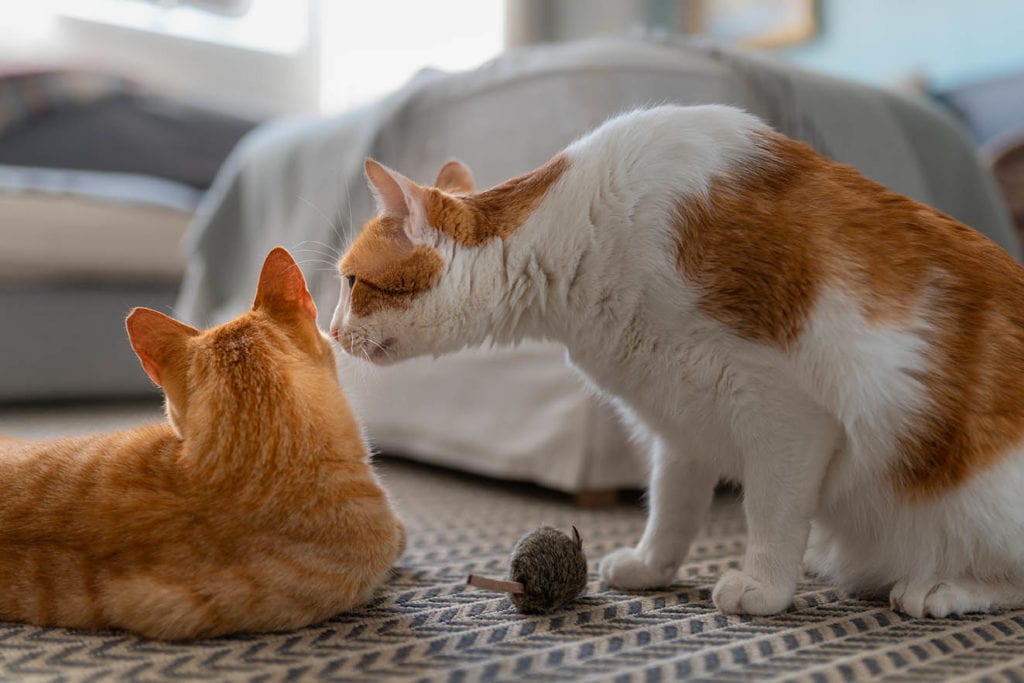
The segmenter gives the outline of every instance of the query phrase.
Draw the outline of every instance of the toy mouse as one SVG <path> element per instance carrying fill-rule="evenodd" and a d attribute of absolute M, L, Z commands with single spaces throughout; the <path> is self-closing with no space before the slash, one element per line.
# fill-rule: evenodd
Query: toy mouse
<path fill-rule="evenodd" d="M 573 537 L 551 527 L 543 526 L 521 538 L 514 547 L 510 560 L 508 580 L 500 580 L 474 575 L 468 576 L 467 583 L 479 588 L 509 593 L 511 601 L 521 613 L 545 613 L 555 611 L 575 599 L 585 588 L 587 581 L 587 563 L 582 547 L 582 539 L 576 527 L 572 527 Z"/>

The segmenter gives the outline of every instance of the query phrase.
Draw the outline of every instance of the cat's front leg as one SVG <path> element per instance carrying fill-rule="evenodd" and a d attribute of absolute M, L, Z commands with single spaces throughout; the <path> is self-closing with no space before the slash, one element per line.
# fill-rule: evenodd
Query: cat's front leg
<path fill-rule="evenodd" d="M 802 559 L 807 546 L 810 522 L 816 510 L 825 473 L 840 439 L 840 429 L 831 417 L 807 398 L 799 396 L 765 395 L 746 407 L 740 404 L 734 422 L 734 436 L 743 456 L 744 509 L 747 525 L 748 541 L 742 570 L 728 570 L 717 582 L 712 595 L 715 604 L 722 612 L 762 615 L 780 612 L 789 606 L 802 573 Z"/>
<path fill-rule="evenodd" d="M 600 575 L 607 584 L 618 589 L 633 590 L 664 587 L 672 583 L 711 502 L 717 474 L 708 464 L 667 446 L 661 438 L 657 438 L 652 448 L 652 466 L 648 491 L 649 511 L 644 534 L 636 547 L 619 549 L 604 557 L 600 564 Z"/>

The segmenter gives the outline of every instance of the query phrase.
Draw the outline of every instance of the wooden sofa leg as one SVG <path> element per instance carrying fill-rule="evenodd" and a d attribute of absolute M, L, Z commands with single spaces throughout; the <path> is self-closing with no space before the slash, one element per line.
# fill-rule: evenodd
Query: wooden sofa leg
<path fill-rule="evenodd" d="M 619 491 L 616 489 L 584 489 L 574 493 L 574 501 L 577 506 L 585 508 L 596 508 L 613 506 L 619 502 Z"/>

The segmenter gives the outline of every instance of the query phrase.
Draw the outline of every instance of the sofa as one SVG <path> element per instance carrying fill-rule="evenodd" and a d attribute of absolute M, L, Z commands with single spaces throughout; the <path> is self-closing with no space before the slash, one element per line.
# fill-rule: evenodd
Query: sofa
<path fill-rule="evenodd" d="M 0 336 L 0 403 L 157 396 L 156 391 L 139 367 L 124 334 L 123 318 L 134 305 L 172 311 L 186 263 L 179 244 L 201 200 L 227 154 L 255 122 L 162 97 L 129 80 L 104 73 L 66 67 L 0 72 L 0 315 L 4 331 Z"/>

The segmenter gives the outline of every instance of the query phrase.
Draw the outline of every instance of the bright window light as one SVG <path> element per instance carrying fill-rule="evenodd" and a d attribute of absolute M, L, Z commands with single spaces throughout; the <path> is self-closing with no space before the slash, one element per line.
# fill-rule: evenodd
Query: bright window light
<path fill-rule="evenodd" d="M 322 0 L 320 6 L 321 108 L 324 113 L 334 113 L 365 102 L 398 88 L 420 69 L 429 66 L 447 70 L 463 70 L 472 68 L 497 55 L 504 45 L 504 0 L 446 0 L 442 2 L 424 2 L 420 0 L 391 0 L 379 2 L 345 2 L 338 0 Z"/>
<path fill-rule="evenodd" d="M 286 55 L 293 54 L 307 47 L 309 23 L 309 6 L 306 0 L 252 0 L 247 12 L 239 17 L 223 16 L 186 5 L 134 0 L 66 0 L 58 3 L 60 15 L 76 19 L 243 49 Z"/>

